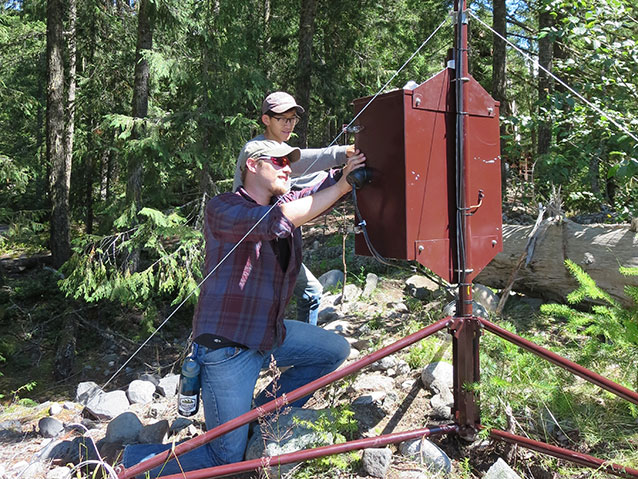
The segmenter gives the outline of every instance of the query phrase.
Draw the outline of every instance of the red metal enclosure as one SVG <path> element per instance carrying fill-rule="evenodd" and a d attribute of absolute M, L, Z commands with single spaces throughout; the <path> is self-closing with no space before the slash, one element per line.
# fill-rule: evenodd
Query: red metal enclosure
<path fill-rule="evenodd" d="M 355 138 L 356 146 L 367 155 L 367 167 L 372 170 L 372 182 L 358 192 L 359 208 L 364 219 L 372 245 L 383 257 L 416 260 L 449 282 L 458 283 L 455 247 L 456 237 L 456 203 L 455 132 L 456 116 L 454 70 L 446 68 L 414 89 L 397 90 L 381 95 L 368 105 L 370 98 L 361 98 L 354 101 L 355 114 L 363 111 L 357 120 L 360 129 Z M 465 186 L 469 210 L 467 243 L 471 247 L 465 267 L 472 272 L 465 279 L 470 282 L 502 248 L 500 158 L 499 104 L 470 76 L 465 86 L 467 115 L 466 129 Z M 364 241 L 359 234 L 355 241 L 355 254 L 371 255 Z"/>

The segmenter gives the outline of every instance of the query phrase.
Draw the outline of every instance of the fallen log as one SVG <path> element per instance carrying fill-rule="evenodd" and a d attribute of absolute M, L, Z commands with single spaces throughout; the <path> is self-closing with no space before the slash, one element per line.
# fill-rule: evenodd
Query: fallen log
<path fill-rule="evenodd" d="M 564 261 L 568 258 L 577 264 L 595 280 L 596 284 L 625 306 L 632 305 L 632 300 L 623 292 L 626 284 L 638 286 L 638 276 L 627 277 L 620 274 L 619 267 L 638 267 L 638 234 L 632 231 L 630 225 L 613 225 L 599 224 L 581 225 L 568 220 L 553 218 L 544 221 L 546 228 L 543 234 L 537 240 L 531 261 L 518 271 L 512 290 L 554 301 L 564 302 L 567 294 L 577 288 L 578 284 L 565 268 Z M 503 250 L 477 277 L 475 281 L 488 286 L 501 289 L 505 287 L 522 254 L 525 250 L 533 225 L 503 225 Z"/>

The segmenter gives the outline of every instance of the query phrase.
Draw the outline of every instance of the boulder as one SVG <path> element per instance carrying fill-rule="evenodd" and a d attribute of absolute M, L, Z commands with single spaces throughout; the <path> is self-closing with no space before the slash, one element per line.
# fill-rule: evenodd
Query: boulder
<path fill-rule="evenodd" d="M 425 366 L 421 374 L 421 379 L 425 387 L 431 388 L 433 382 L 436 380 L 442 385 L 452 390 L 453 386 L 453 368 L 452 364 L 445 362 L 434 362 Z"/>
<path fill-rule="evenodd" d="M 414 439 L 400 443 L 399 448 L 401 454 L 424 465 L 429 471 L 437 473 L 450 473 L 452 466 L 451 461 L 447 455 L 438 446 L 423 437 L 422 439 Z"/>
<path fill-rule="evenodd" d="M 85 411 L 94 417 L 101 420 L 111 420 L 127 410 L 130 405 L 125 392 L 120 390 L 105 393 L 103 392 L 93 397 L 85 406 Z"/>
<path fill-rule="evenodd" d="M 369 448 L 364 450 L 362 457 L 362 469 L 369 476 L 381 478 L 385 478 L 392 461 L 392 451 L 387 448 Z"/>
<path fill-rule="evenodd" d="M 149 381 L 139 380 L 135 380 L 130 383 L 128 387 L 127 394 L 129 401 L 133 404 L 147 404 L 152 402 L 156 387 L 153 383 Z"/>
<path fill-rule="evenodd" d="M 135 413 L 128 411 L 117 416 L 108 424 L 104 440 L 109 443 L 119 443 L 128 444 L 138 442 L 138 438 L 143 427 L 141 422 Z"/>
<path fill-rule="evenodd" d="M 521 479 L 519 475 L 511 469 L 509 465 L 501 458 L 499 458 L 496 463 L 492 465 L 483 477 L 486 479 Z"/>
<path fill-rule="evenodd" d="M 64 431 L 64 427 L 62 423 L 58 420 L 52 417 L 44 417 L 39 420 L 38 425 L 38 431 L 43 437 L 50 438 L 56 437 Z"/>

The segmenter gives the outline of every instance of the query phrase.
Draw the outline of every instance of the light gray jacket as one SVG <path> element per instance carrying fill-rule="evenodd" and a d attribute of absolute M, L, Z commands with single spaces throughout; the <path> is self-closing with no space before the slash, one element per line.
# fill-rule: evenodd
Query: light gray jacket
<path fill-rule="evenodd" d="M 323 180 L 327 175 L 325 170 L 343 165 L 346 161 L 346 152 L 347 146 L 334 146 L 323 148 L 313 148 L 301 149 L 301 153 L 300 160 L 291 164 L 292 176 L 291 189 L 301 189 L 315 184 Z M 241 171 L 238 164 L 236 165 L 233 187 L 234 192 L 241 184 Z M 265 136 L 262 133 L 249 141 L 266 140 Z"/>

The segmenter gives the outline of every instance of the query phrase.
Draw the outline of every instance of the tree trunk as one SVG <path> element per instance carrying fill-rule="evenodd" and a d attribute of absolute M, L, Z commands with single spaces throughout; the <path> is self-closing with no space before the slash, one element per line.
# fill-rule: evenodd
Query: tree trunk
<path fill-rule="evenodd" d="M 552 135 L 552 123 L 550 111 L 551 107 L 551 101 L 550 97 L 553 91 L 553 82 L 550 76 L 543 70 L 539 68 L 538 87 L 539 109 L 539 122 L 537 141 L 537 155 L 542 155 L 549 154 Z M 539 64 L 548 71 L 552 72 L 553 50 L 553 40 L 552 33 L 548 33 L 539 40 L 538 44 L 539 52 Z M 549 30 L 553 25 L 553 18 L 547 7 L 542 5 L 539 17 L 539 29 L 541 32 Z"/>
<path fill-rule="evenodd" d="M 153 0 L 141 0 L 139 4 L 137 41 L 136 48 L 136 59 L 134 75 L 134 86 L 132 106 L 132 117 L 137 118 L 145 118 L 148 113 L 149 81 L 150 70 L 148 63 L 143 57 L 142 50 L 152 50 L 154 4 Z M 143 168 L 142 155 L 137 152 L 131 152 L 128 159 L 128 177 L 126 193 L 126 203 L 136 214 L 141 208 L 141 199 Z M 135 247 L 127 260 L 127 269 L 131 272 L 137 271 L 139 266 L 140 249 Z M 139 136 L 140 131 L 133 131 L 133 140 Z M 138 221 L 134 218 L 134 224 Z"/>
<path fill-rule="evenodd" d="M 316 8 L 316 4 L 315 0 L 302 0 L 299 28 L 299 43 L 297 67 L 296 96 L 297 103 L 307 110 L 297 127 L 297 132 L 299 136 L 299 147 L 306 148 L 308 143 L 308 128 L 311 86 L 312 62 L 312 48 L 315 25 Z"/>
<path fill-rule="evenodd" d="M 77 7 L 76 0 L 68 0 L 68 36 L 67 47 L 68 67 L 66 71 L 67 75 L 67 91 L 65 141 L 65 163 L 67 167 L 65 180 L 70 189 L 71 174 L 73 161 L 73 154 L 76 101 L 76 87 L 77 83 L 76 76 L 76 55 L 77 53 L 76 40 Z"/>
<path fill-rule="evenodd" d="M 46 126 L 47 160 L 50 170 L 50 192 L 52 205 L 50 227 L 50 245 L 52 256 L 53 266 L 58 269 L 71 255 L 70 242 L 69 211 L 70 168 L 64 149 L 65 126 L 64 121 L 64 77 L 63 54 L 63 0 L 49 0 L 47 4 L 47 63 L 48 73 Z"/>
<path fill-rule="evenodd" d="M 579 285 L 564 267 L 564 260 L 569 259 L 576 263 L 595 280 L 596 284 L 624 305 L 631 305 L 631 300 L 624 292 L 624 285 L 638 285 L 638 276 L 625 277 L 619 273 L 619 266 L 630 267 L 638 267 L 638 236 L 631 232 L 629 225 L 581 225 L 565 219 L 561 224 L 555 220 L 545 220 L 541 228 L 546 228 L 537 241 L 531 261 L 528 266 L 519 270 L 513 290 L 551 300 L 564 302 L 567 295 Z M 533 226 L 503 225 L 504 248 L 478 276 L 475 282 L 496 288 L 503 288 L 526 245 L 528 236 Z"/>
<path fill-rule="evenodd" d="M 510 109 L 506 93 L 506 42 L 493 33 L 492 80 L 492 97 L 496 100 L 500 102 L 500 116 L 505 117 L 509 116 Z M 493 29 L 504 38 L 507 38 L 506 4 L 506 0 L 494 0 L 493 5 Z M 501 140 L 501 178 L 503 195 L 506 195 L 507 163 L 504 153 L 504 145 L 503 140 Z M 501 139 L 506 133 L 504 123 L 501 126 Z"/>

